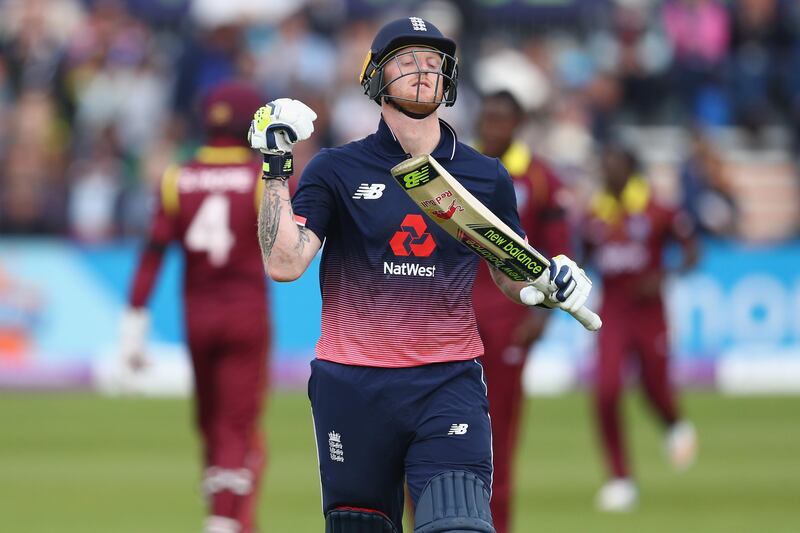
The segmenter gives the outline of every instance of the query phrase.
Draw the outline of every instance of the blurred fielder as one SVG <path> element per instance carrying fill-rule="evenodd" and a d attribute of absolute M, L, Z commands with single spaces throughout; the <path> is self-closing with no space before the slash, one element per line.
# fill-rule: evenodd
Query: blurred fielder
<path fill-rule="evenodd" d="M 267 312 L 266 281 L 256 234 L 258 204 L 262 189 L 261 163 L 244 142 L 253 111 L 261 105 L 261 97 L 253 88 L 238 82 L 226 82 L 212 89 L 204 102 L 203 118 L 208 140 L 190 161 L 167 171 L 161 183 L 159 200 L 150 235 L 133 282 L 128 311 L 123 320 L 123 355 L 128 366 L 139 368 L 146 364 L 144 354 L 148 317 L 145 306 L 157 276 L 166 246 L 171 242 L 178 242 L 185 253 L 185 275 L 184 288 L 186 333 L 194 371 L 196 424 L 203 441 L 203 488 L 209 507 L 205 528 L 206 533 L 255 532 L 255 504 L 264 461 L 264 449 L 258 427 L 267 380 L 267 360 L 270 332 Z"/>
<path fill-rule="evenodd" d="M 288 282 L 301 276 L 324 243 L 321 262 L 322 332 L 308 385 L 319 456 L 324 516 L 328 532 L 402 532 L 403 484 L 406 480 L 415 510 L 416 531 L 495 533 L 489 507 L 492 476 L 491 429 L 482 367 L 477 360 L 483 353 L 472 304 L 472 286 L 479 258 L 422 214 L 417 206 L 394 181 L 389 169 L 413 155 L 431 154 L 506 223 L 521 234 L 511 179 L 502 165 L 457 141 L 453 128 L 437 118 L 437 107 L 455 103 L 457 78 L 456 45 L 429 22 L 414 16 L 386 24 L 377 34 L 364 63 L 361 79 L 366 95 L 381 106 L 382 118 L 375 133 L 359 141 L 318 153 L 305 169 L 292 200 L 285 181 L 292 172 L 291 149 L 313 133 L 314 112 L 297 100 L 279 99 L 260 109 L 251 125 L 250 144 L 264 153 L 265 192 L 260 215 L 259 236 L 270 277 Z M 575 311 L 583 306 L 592 284 L 574 262 L 562 256 L 553 260 L 554 279 L 547 294 L 498 274 L 493 277 L 510 299 L 535 304 L 547 300 L 553 306 Z"/>
<path fill-rule="evenodd" d="M 697 263 L 699 252 L 691 221 L 685 213 L 666 208 L 655 201 L 647 182 L 639 175 L 637 162 L 629 151 L 617 145 L 608 145 L 602 155 L 603 190 L 593 199 L 584 229 L 588 256 L 602 278 L 603 298 L 600 314 L 605 324 L 599 336 L 594 399 L 602 447 L 610 480 L 598 492 L 597 504 L 600 509 L 610 511 L 626 511 L 634 506 L 638 497 L 636 485 L 632 479 L 619 416 L 619 401 L 623 389 L 626 364 L 630 355 L 636 357 L 646 397 L 666 431 L 666 452 L 677 469 L 687 468 L 694 461 L 697 445 L 693 424 L 682 420 L 669 379 L 669 342 L 662 291 L 667 269 L 662 260 L 665 247 L 670 240 L 676 241 L 682 249 L 682 263 L 677 270 L 684 273 Z"/>
<path fill-rule="evenodd" d="M 513 481 L 513 460 L 517 445 L 521 409 L 523 404 L 522 373 L 528 351 L 544 330 L 550 313 L 546 310 L 516 305 L 497 290 L 487 265 L 481 263 L 476 277 L 473 298 L 478 328 L 484 347 L 482 362 L 488 388 L 489 410 L 491 416 L 494 457 L 494 475 L 491 508 L 497 533 L 506 533 L 509 529 Z M 535 156 L 523 142 L 515 140 L 514 136 L 525 115 L 522 105 L 510 91 L 500 91 L 484 97 L 478 123 L 477 147 L 487 156 L 499 158 L 512 177 L 521 224 L 529 241 L 542 251 L 554 255 L 567 253 L 570 248 L 571 237 L 563 203 L 563 187 L 551 168 L 542 160 Z"/>

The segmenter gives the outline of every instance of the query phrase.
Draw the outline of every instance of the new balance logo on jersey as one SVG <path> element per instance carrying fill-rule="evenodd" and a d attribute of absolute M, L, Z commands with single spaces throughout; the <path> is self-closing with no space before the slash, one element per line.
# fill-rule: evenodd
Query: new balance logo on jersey
<path fill-rule="evenodd" d="M 457 435 L 463 435 L 467 433 L 468 429 L 468 424 L 452 424 L 448 432 L 448 436 Z"/>
<path fill-rule="evenodd" d="M 377 199 L 381 197 L 386 186 L 385 184 L 370 184 L 362 183 L 352 197 L 354 199 Z"/>
<path fill-rule="evenodd" d="M 428 31 L 424 20 L 420 18 L 416 17 L 408 17 L 412 25 L 412 29 L 416 31 Z"/>

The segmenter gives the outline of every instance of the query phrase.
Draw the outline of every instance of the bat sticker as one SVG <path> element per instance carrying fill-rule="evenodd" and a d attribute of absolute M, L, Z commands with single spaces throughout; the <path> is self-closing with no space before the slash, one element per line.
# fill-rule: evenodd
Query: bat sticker
<path fill-rule="evenodd" d="M 426 164 L 401 176 L 396 176 L 397 182 L 407 190 L 418 187 L 427 183 L 439 176 L 436 174 L 431 175 L 431 164 Z"/>

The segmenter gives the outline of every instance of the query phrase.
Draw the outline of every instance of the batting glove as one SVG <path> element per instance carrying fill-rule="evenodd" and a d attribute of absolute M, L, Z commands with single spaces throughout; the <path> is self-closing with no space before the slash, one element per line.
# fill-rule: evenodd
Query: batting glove
<path fill-rule="evenodd" d="M 142 370 L 149 365 L 149 361 L 145 353 L 145 348 L 150 319 L 149 314 L 145 309 L 129 308 L 123 314 L 120 326 L 120 355 L 123 366 L 127 371 L 138 372 Z"/>
<path fill-rule="evenodd" d="M 574 313 L 583 306 L 587 299 L 591 290 L 592 282 L 585 273 L 574 261 L 563 255 L 559 255 L 551 259 L 549 271 L 549 282 L 544 291 L 532 285 L 524 287 L 520 292 L 520 299 L 524 305 L 536 305 L 543 304 L 548 307 L 557 307 L 570 313 Z"/>
<path fill-rule="evenodd" d="M 530 306 L 535 306 L 543 303 L 547 296 L 540 290 L 532 285 L 528 285 L 521 289 L 519 294 L 521 302 L 525 305 Z"/>
<path fill-rule="evenodd" d="M 275 100 L 260 108 L 255 113 L 248 134 L 248 139 L 250 146 L 266 155 L 282 155 L 290 153 L 297 142 L 308 139 L 314 131 L 313 121 L 317 118 L 316 113 L 305 104 L 295 99 L 281 98 Z"/>
<path fill-rule="evenodd" d="M 591 291 L 592 282 L 582 269 L 572 260 L 562 254 L 551 259 L 550 270 L 549 268 L 551 290 L 547 297 L 546 305 L 562 309 L 572 314 L 576 312 L 583 307 Z"/>

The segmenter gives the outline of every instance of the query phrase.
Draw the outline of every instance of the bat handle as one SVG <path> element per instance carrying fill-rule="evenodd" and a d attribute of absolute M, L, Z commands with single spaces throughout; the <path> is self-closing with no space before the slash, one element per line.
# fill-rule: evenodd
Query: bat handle
<path fill-rule="evenodd" d="M 584 328 L 590 331 L 596 331 L 600 329 L 602 325 L 602 321 L 600 317 L 586 306 L 583 306 L 571 314 L 578 322 L 582 324 Z"/>
<path fill-rule="evenodd" d="M 590 331 L 598 331 L 602 326 L 602 320 L 597 314 L 584 305 L 573 313 L 570 313 L 584 328 Z M 540 279 L 549 279 L 550 274 L 549 273 L 550 264 L 548 261 L 548 266 L 542 275 Z M 535 283 L 534 284 L 540 291 L 545 292 L 547 291 L 547 285 L 544 287 Z M 538 282 L 546 284 L 548 282 Z"/>

